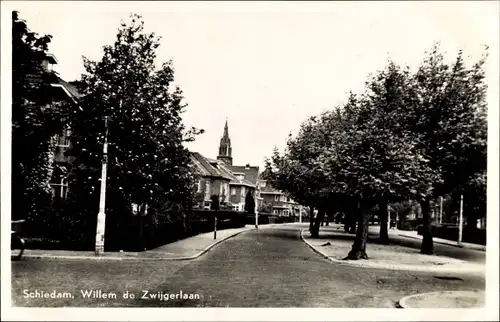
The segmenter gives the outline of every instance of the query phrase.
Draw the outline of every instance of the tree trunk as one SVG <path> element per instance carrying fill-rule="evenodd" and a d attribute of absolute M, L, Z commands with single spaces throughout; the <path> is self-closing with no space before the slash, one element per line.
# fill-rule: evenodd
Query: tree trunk
<path fill-rule="evenodd" d="M 389 243 L 388 228 L 388 218 L 387 207 L 388 205 L 386 200 L 379 202 L 378 207 L 379 205 L 379 210 L 380 230 L 380 234 L 379 239 L 381 243 L 387 244 Z"/>
<path fill-rule="evenodd" d="M 356 225 L 358 221 L 358 215 L 356 211 L 353 211 L 351 214 L 349 229 L 349 233 L 354 234 L 356 233 Z"/>
<path fill-rule="evenodd" d="M 351 218 L 349 213 L 345 212 L 344 214 L 343 221 L 344 226 L 344 230 L 347 234 L 349 232 L 350 224 L 350 222 Z"/>
<path fill-rule="evenodd" d="M 364 259 L 368 259 L 366 252 L 366 246 L 368 234 L 368 229 L 370 217 L 368 213 L 360 213 L 359 216 L 360 217 L 359 224 L 357 228 L 356 236 L 351 250 L 347 256 L 344 260 L 348 260 L 349 259 L 353 260 Z M 359 207 L 357 211 L 360 211 Z"/>
<path fill-rule="evenodd" d="M 430 203 L 430 199 L 426 199 L 420 202 L 422 211 L 423 219 L 423 227 L 422 231 L 423 237 L 421 247 L 421 253 L 431 255 L 433 254 L 433 246 L 432 227 L 431 210 Z"/>
<path fill-rule="evenodd" d="M 309 230 L 312 234 L 313 229 L 314 219 L 314 206 L 310 205 L 309 208 L 310 208 L 309 223 Z"/>
<path fill-rule="evenodd" d="M 318 238 L 319 236 L 319 232 L 320 226 L 323 221 L 325 213 L 325 210 L 320 208 L 318 212 L 317 218 L 315 219 L 312 231 L 311 232 L 311 238 Z"/>

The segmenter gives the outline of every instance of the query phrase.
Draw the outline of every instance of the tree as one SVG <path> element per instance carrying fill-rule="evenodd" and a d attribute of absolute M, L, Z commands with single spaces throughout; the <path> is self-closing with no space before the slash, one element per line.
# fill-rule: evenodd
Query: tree
<path fill-rule="evenodd" d="M 274 211 L 273 210 L 272 204 L 268 203 L 264 201 L 260 207 L 259 212 L 262 213 L 266 213 L 270 214 Z"/>
<path fill-rule="evenodd" d="M 441 52 L 437 43 L 420 66 L 414 76 L 414 81 L 416 93 L 416 102 L 413 113 L 409 114 L 407 125 L 414 132 L 419 144 L 425 155 L 430 161 L 430 166 L 440 177 L 433 184 L 433 195 L 417 199 L 421 205 L 424 222 L 423 238 L 421 252 L 425 254 L 433 254 L 433 246 L 430 211 L 432 199 L 457 190 L 464 191 L 468 183 L 479 173 L 485 171 L 486 167 L 487 122 L 486 117 L 486 87 L 484 69 L 487 57 L 487 51 L 481 59 L 468 68 L 465 64 L 462 51 L 459 51 L 454 63 L 450 64 L 444 61 L 444 56 Z"/>
<path fill-rule="evenodd" d="M 29 30 L 25 21 L 20 19 L 18 11 L 12 11 L 12 18 L 12 162 L 12 219 L 23 218 L 33 220 L 43 220 L 44 208 L 49 207 L 51 200 L 51 188 L 49 183 L 54 166 L 52 159 L 54 150 L 53 137 L 61 132 L 67 110 L 63 103 L 55 102 L 52 96 L 51 83 L 58 82 L 58 78 L 56 74 L 44 68 L 42 64 L 47 55 L 48 47 L 52 37 L 49 35 L 41 36 Z"/>
<path fill-rule="evenodd" d="M 445 64 L 441 54 L 435 49 L 414 74 L 391 62 L 367 81 L 365 91 L 360 95 L 350 94 L 345 104 L 317 117 L 311 117 L 303 123 L 296 138 L 289 137 L 283 155 L 274 150 L 271 159 L 267 161 L 265 175 L 280 189 L 309 206 L 311 210 L 317 207 L 318 215 L 314 223 L 310 224 L 311 237 L 318 237 L 320 223 L 328 211 L 343 211 L 352 229 L 357 225 L 355 241 L 346 259 L 368 258 L 366 251 L 368 225 L 371 211 L 377 208 L 381 219 L 381 239 L 387 243 L 387 209 L 389 204 L 415 200 L 419 202 L 425 223 L 421 253 L 432 254 L 432 236 L 430 232 L 430 215 L 431 203 L 437 196 L 455 191 L 463 192 L 472 187 L 481 187 L 486 178 L 481 176 L 486 166 L 486 127 L 484 95 L 485 91 L 483 66 L 486 58 L 482 59 L 470 69 L 466 68 L 460 53 L 452 67 Z"/>
<path fill-rule="evenodd" d="M 217 211 L 220 210 L 220 206 L 219 197 L 218 195 L 212 195 L 211 198 L 211 202 L 210 209 L 213 210 Z"/>
<path fill-rule="evenodd" d="M 255 212 L 255 201 L 251 192 L 252 191 L 248 191 L 245 198 L 245 211 L 249 214 L 254 214 Z"/>
<path fill-rule="evenodd" d="M 437 179 L 437 174 L 429 168 L 429 160 L 425 157 L 423 149 L 418 145 L 418 137 L 407 129 L 407 115 L 411 115 L 416 101 L 414 88 L 409 68 L 402 68 L 390 60 L 384 70 L 378 72 L 368 80 L 365 94 L 368 109 L 369 121 L 361 120 L 368 130 L 368 137 L 364 139 L 364 143 L 368 145 L 371 151 L 377 153 L 373 158 L 379 164 L 374 164 L 375 176 L 380 175 L 375 182 L 378 186 L 375 193 L 378 207 L 378 216 L 380 220 L 380 241 L 387 243 L 389 238 L 387 228 L 388 215 L 387 211 L 388 205 L 392 202 L 397 202 L 430 195 L 432 191 L 432 185 Z"/>
<path fill-rule="evenodd" d="M 104 54 L 100 61 L 94 61 L 84 58 L 86 73 L 82 75 L 81 88 L 83 96 L 81 100 L 82 110 L 76 117 L 72 139 L 73 145 L 72 154 L 77 158 L 75 162 L 76 168 L 72 176 L 72 182 L 77 189 L 73 189 L 72 198 L 87 210 L 86 216 L 96 217 L 96 197 L 99 193 L 100 168 L 102 156 L 102 146 L 104 135 L 104 116 L 110 119 L 108 134 L 109 148 L 108 155 L 108 183 L 107 213 L 116 214 L 116 220 L 120 220 L 131 204 L 149 205 L 148 215 L 156 222 L 180 221 L 192 205 L 194 197 L 195 174 L 191 168 L 189 151 L 183 146 L 183 142 L 194 140 L 195 135 L 202 132 L 192 128 L 187 131 L 182 122 L 182 112 L 186 109 L 181 90 L 173 86 L 174 70 L 171 61 L 163 63 L 159 69 L 155 68 L 156 51 L 160 44 L 155 33 L 144 33 L 144 23 L 139 15 L 131 15 L 129 23 L 122 22 L 113 45 L 104 46 Z"/>

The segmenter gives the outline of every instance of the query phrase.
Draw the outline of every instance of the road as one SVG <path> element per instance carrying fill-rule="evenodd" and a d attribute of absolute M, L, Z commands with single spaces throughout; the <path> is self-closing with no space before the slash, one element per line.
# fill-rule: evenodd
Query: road
<path fill-rule="evenodd" d="M 13 300 L 16 306 L 32 306 L 115 307 L 119 306 L 142 307 L 276 307 L 394 308 L 400 298 L 411 294 L 443 290 L 464 290 L 485 289 L 485 278 L 473 276 L 453 274 L 461 279 L 444 280 L 436 278 L 436 274 L 420 272 L 397 271 L 341 266 L 326 260 L 315 253 L 299 239 L 301 225 L 284 225 L 279 228 L 266 228 L 243 233 L 220 244 L 204 255 L 193 261 L 152 261 L 136 262 L 132 261 L 52 260 L 26 260 L 12 263 L 13 281 Z M 49 292 L 53 291 L 70 294 L 73 298 L 24 298 L 24 292 Z M 191 295 L 194 299 L 160 299 L 142 298 L 144 291 L 155 294 L 160 293 Z M 117 298 L 108 299 L 98 298 L 82 298 L 81 290 L 98 290 L 115 293 Z M 121 297 L 123 293 L 136 294 L 134 299 Z"/>

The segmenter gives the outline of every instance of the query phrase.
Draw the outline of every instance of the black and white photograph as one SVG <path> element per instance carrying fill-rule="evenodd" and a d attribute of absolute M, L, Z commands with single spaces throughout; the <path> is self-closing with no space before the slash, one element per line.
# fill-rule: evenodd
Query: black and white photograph
<path fill-rule="evenodd" d="M 498 320 L 498 214 L 499 1 L 255 1 L 2 1 L 1 94 L 2 319 L 18 320 L 254 320 L 289 321 L 316 320 Z"/>

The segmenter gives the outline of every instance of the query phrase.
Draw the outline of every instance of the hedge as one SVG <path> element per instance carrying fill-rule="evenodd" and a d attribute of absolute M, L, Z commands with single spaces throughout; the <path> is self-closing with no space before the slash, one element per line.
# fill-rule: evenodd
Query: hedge
<path fill-rule="evenodd" d="M 246 213 L 242 212 L 228 211 L 193 210 L 185 216 L 185 220 L 172 221 L 163 223 L 153 223 L 151 216 L 134 216 L 128 213 L 109 212 L 106 217 L 105 251 L 143 251 L 195 235 L 212 231 L 214 227 L 214 219 L 217 215 L 217 230 L 244 227 L 246 223 Z M 27 248 L 36 249 L 94 250 L 96 226 L 96 216 L 76 216 L 55 216 L 43 227 L 52 227 L 52 229 L 44 228 L 38 223 L 27 221 L 23 224 L 21 235 L 27 239 Z"/>
<path fill-rule="evenodd" d="M 486 245 L 486 229 L 469 228 L 465 226 L 462 231 L 462 242 L 467 243 L 471 243 L 483 245 Z M 458 241 L 459 233 L 459 228 L 456 226 L 446 226 L 432 226 L 432 235 L 437 238 L 440 238 L 453 241 Z M 417 233 L 422 236 L 422 226 L 418 226 Z"/>

